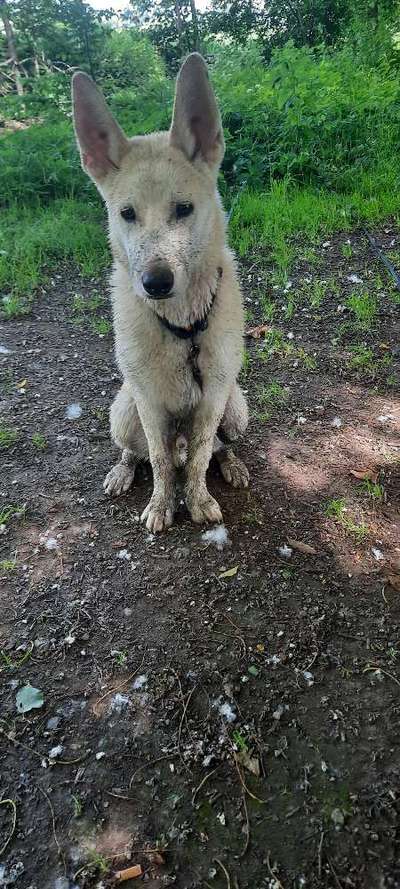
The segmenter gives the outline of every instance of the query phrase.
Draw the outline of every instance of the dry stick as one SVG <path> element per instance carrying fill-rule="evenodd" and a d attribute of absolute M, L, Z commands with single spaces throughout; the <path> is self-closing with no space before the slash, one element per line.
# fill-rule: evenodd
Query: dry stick
<path fill-rule="evenodd" d="M 42 761 L 45 760 L 51 765 L 73 765 L 83 761 L 87 757 L 88 753 L 84 753 L 81 757 L 73 760 L 51 760 L 46 754 L 42 754 L 15 738 L 14 739 L 10 733 L 7 733 L 0 725 L 0 734 L 4 735 L 11 743 L 24 749 L 38 758 Z"/>
<path fill-rule="evenodd" d="M 221 868 L 225 876 L 227 883 L 227 889 L 231 889 L 231 882 L 229 874 L 227 870 L 223 864 L 219 859 L 215 858 L 214 860 L 217 865 Z"/>
<path fill-rule="evenodd" d="M 15 802 L 11 799 L 0 799 L 0 805 L 7 805 L 11 806 L 12 810 L 12 824 L 10 833 L 8 837 L 0 850 L 0 858 L 6 850 L 14 834 L 16 826 L 17 816 L 17 811 Z"/>
<path fill-rule="evenodd" d="M 368 665 L 364 668 L 363 673 L 369 672 L 373 670 L 377 670 L 379 671 L 390 678 L 397 684 L 400 686 L 400 682 L 394 675 L 383 669 L 378 665 Z"/>
<path fill-rule="evenodd" d="M 218 766 L 211 771 L 212 772 L 207 773 L 193 793 L 191 802 L 193 806 L 197 796 L 197 795 L 202 788 L 212 775 L 217 771 L 219 767 Z"/>
<path fill-rule="evenodd" d="M 242 851 L 239 856 L 240 860 L 244 858 L 249 848 L 250 842 L 250 823 L 247 805 L 246 800 L 246 793 L 242 787 L 242 801 L 245 815 L 246 823 L 246 830 L 245 843 Z"/>
<path fill-rule="evenodd" d="M 334 867 L 331 860 L 328 856 L 326 856 L 331 871 L 337 885 L 338 889 L 343 889 L 342 885 L 338 877 Z"/>
<path fill-rule="evenodd" d="M 62 861 L 64 869 L 64 873 L 66 874 L 66 864 L 64 856 L 59 842 L 57 837 L 56 828 L 54 808 L 48 795 L 40 785 L 37 786 L 45 798 L 49 807 L 52 819 L 53 834 L 55 842 L 58 852 L 58 854 Z"/>
<path fill-rule="evenodd" d="M 186 713 L 192 696 L 195 690 L 196 686 L 194 686 L 189 693 L 186 701 L 183 708 L 182 716 L 180 722 L 178 733 L 178 748 L 180 755 L 180 757 L 185 767 L 188 768 L 186 764 L 183 759 L 181 752 L 181 738 L 183 723 L 186 717 Z"/>
<path fill-rule="evenodd" d="M 270 862 L 270 854 L 268 851 L 267 862 L 267 866 L 268 870 L 276 885 L 277 889 L 284 889 L 283 885 L 272 869 Z"/>
<path fill-rule="evenodd" d="M 318 850 L 318 876 L 319 880 L 321 879 L 322 869 L 322 849 L 324 837 L 324 831 L 321 831 L 321 835 Z"/>
<path fill-rule="evenodd" d="M 93 711 L 96 713 L 94 714 L 98 716 L 97 709 L 101 702 L 105 699 L 110 695 L 118 691 L 134 678 L 141 668 L 143 664 L 145 659 L 146 651 L 145 651 L 141 662 L 139 666 L 135 670 L 132 674 L 131 674 L 117 686 L 112 688 L 103 695 L 96 703 L 93 707 Z"/>
<path fill-rule="evenodd" d="M 240 766 L 237 760 L 235 752 L 233 750 L 233 756 L 236 768 L 238 772 L 239 778 L 242 786 L 248 795 L 254 800 L 264 805 L 268 800 L 264 800 L 258 797 L 250 791 L 245 782 L 241 771 Z"/>

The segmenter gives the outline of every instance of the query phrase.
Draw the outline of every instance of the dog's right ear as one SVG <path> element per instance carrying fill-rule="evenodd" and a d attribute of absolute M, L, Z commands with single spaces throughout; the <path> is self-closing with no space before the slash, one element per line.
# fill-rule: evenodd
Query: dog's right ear
<path fill-rule="evenodd" d="M 192 53 L 187 58 L 180 70 L 177 80 L 173 116 L 170 132 L 170 142 L 173 146 L 182 150 L 192 162 L 199 157 L 213 170 L 217 170 L 224 154 L 224 142 L 221 119 L 212 87 L 210 83 L 206 64 L 202 56 L 197 53 Z"/>
<path fill-rule="evenodd" d="M 83 169 L 97 182 L 101 182 L 110 170 L 119 168 L 120 162 L 130 145 L 127 138 L 113 117 L 107 106 L 102 94 L 93 81 L 86 73 L 76 72 L 72 80 L 72 94 L 74 123 L 76 135 L 80 151 Z"/>

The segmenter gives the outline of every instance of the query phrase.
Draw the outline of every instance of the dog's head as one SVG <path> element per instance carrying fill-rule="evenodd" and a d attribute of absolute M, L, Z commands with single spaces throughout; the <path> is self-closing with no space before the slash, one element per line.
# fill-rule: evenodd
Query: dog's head
<path fill-rule="evenodd" d="M 177 79 L 173 117 L 169 133 L 159 133 L 128 139 L 112 116 L 102 95 L 89 76 L 83 73 L 76 73 L 73 78 L 73 103 L 75 127 L 83 168 L 95 182 L 107 205 L 111 240 L 115 256 L 127 265 L 137 294 L 146 299 L 165 299 L 185 293 L 191 275 L 198 267 L 216 229 L 215 220 L 220 213 L 216 189 L 216 180 L 224 149 L 221 120 L 205 63 L 201 56 L 195 53 L 186 58 Z"/>

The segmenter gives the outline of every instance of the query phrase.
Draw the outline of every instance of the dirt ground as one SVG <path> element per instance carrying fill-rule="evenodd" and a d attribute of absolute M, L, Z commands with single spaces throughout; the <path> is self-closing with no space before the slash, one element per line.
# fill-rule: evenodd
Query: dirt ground
<path fill-rule="evenodd" d="M 300 246 L 289 284 L 277 283 L 264 256 L 255 256 L 242 270 L 249 329 L 276 310 L 266 340 L 248 337 L 244 383 L 252 408 L 250 432 L 238 450 L 252 472 L 248 491 L 231 491 L 210 467 L 210 488 L 222 506 L 228 539 L 221 549 L 190 521 L 182 503 L 171 531 L 153 538 L 138 520 L 151 494 L 151 471 L 144 467 L 131 491 L 113 502 L 102 493 L 102 479 L 117 455 L 108 438 L 108 407 L 118 387 L 105 283 L 84 281 L 68 268 L 61 269 L 36 296 L 29 315 L 0 325 L 1 422 L 17 436 L 2 442 L 0 491 L 3 512 L 1 536 L 0 886 L 21 889 L 90 889 L 110 886 L 115 872 L 140 863 L 144 876 L 125 885 L 187 889 L 393 889 L 400 886 L 398 810 L 400 795 L 400 555 L 399 514 L 400 434 L 400 303 L 362 233 L 332 237 L 312 250 Z M 358 321 L 347 304 L 355 287 L 376 296 L 378 309 L 371 321 Z M 18 713 L 15 699 L 29 683 L 44 696 L 40 708 Z M 393 258 L 400 249 L 400 233 L 392 224 L 374 234 Z"/>

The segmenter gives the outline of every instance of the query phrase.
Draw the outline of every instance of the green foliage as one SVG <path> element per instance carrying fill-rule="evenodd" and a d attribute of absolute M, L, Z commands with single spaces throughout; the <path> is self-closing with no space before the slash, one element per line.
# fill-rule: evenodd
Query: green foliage
<path fill-rule="evenodd" d="M 17 441 L 18 435 L 17 431 L 5 426 L 0 426 L 0 449 L 6 449 L 10 447 Z"/>
<path fill-rule="evenodd" d="M 377 311 L 377 301 L 375 296 L 365 291 L 353 291 L 348 298 L 347 303 L 348 306 L 354 314 L 357 325 L 362 329 L 366 329 L 370 328 L 375 318 Z"/>

